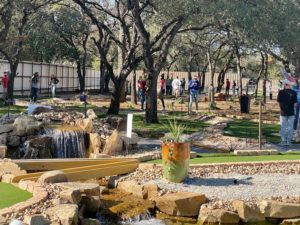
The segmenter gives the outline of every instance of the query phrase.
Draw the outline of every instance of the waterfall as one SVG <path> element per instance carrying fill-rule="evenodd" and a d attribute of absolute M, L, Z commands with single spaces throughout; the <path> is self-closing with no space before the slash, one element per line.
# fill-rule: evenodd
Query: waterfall
<path fill-rule="evenodd" d="M 86 149 L 86 134 L 81 130 L 75 127 L 67 127 L 65 126 L 61 127 L 57 127 L 54 126 L 50 127 L 46 127 L 44 128 L 40 131 L 39 136 L 47 136 L 52 138 L 52 143 L 51 152 L 52 158 L 83 158 L 85 157 Z"/>

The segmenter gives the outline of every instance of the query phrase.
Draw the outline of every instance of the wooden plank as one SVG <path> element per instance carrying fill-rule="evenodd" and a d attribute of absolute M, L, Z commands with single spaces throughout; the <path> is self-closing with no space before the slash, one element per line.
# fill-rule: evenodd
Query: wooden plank
<path fill-rule="evenodd" d="M 129 159 L 125 160 L 111 163 L 106 163 L 98 164 L 90 166 L 78 167 L 74 168 L 62 169 L 63 172 L 66 173 L 67 177 L 69 176 L 73 179 L 78 179 L 76 180 L 85 179 L 90 179 L 105 176 L 111 176 L 109 175 L 104 175 L 107 174 L 115 175 L 127 173 L 132 171 L 138 167 L 138 161 L 134 159 Z M 43 172 L 37 172 L 39 173 L 34 173 L 17 176 L 13 178 L 13 182 L 18 182 L 22 179 L 31 179 L 35 180 L 43 174 Z"/>

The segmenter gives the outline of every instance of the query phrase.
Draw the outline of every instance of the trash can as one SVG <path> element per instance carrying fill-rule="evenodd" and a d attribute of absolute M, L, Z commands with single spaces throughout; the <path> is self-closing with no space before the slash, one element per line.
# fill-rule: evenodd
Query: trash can
<path fill-rule="evenodd" d="M 248 95 L 243 95 L 242 97 L 241 95 L 239 99 L 240 103 L 240 109 L 241 113 L 249 113 L 250 109 L 250 105 L 251 97 Z"/>

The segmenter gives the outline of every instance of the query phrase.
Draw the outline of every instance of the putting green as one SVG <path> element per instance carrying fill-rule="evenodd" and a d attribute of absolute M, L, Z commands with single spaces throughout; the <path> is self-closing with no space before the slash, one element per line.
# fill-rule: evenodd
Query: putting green
<path fill-rule="evenodd" d="M 20 202 L 25 201 L 32 197 L 33 195 L 30 193 L 26 191 L 20 189 L 10 184 L 0 182 L 0 209 L 12 206 L 13 205 Z"/>

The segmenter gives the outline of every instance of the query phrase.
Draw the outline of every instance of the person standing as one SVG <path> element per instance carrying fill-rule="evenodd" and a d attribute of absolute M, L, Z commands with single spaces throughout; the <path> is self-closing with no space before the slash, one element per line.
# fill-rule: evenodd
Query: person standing
<path fill-rule="evenodd" d="M 55 98 L 56 84 L 58 84 L 59 81 L 53 73 L 50 78 L 50 86 L 52 97 L 53 98 Z"/>
<path fill-rule="evenodd" d="M 193 99 L 195 99 L 196 109 L 196 113 L 198 113 L 198 97 L 200 86 L 200 84 L 198 80 L 198 76 L 196 75 L 195 74 L 193 78 L 189 83 L 190 92 L 190 96 L 189 109 L 188 107 L 189 115 L 192 111 L 192 107 Z"/>
<path fill-rule="evenodd" d="M 4 102 L 5 102 L 7 98 L 7 94 L 8 78 L 8 73 L 10 72 L 6 71 L 4 72 L 4 76 L 1 80 L 1 84 L 3 85 L 3 98 Z"/>
<path fill-rule="evenodd" d="M 35 72 L 31 78 L 30 83 L 31 93 L 31 97 L 30 102 L 36 102 L 37 100 L 38 86 L 40 81 L 39 74 L 38 72 Z"/>
<path fill-rule="evenodd" d="M 233 95 L 234 97 L 235 95 L 236 87 L 236 83 L 234 79 L 232 87 Z"/>
<path fill-rule="evenodd" d="M 171 73 L 170 82 L 170 91 L 169 89 L 170 93 L 168 94 L 172 95 L 173 93 L 173 89 L 172 85 L 173 81 L 173 73 Z"/>
<path fill-rule="evenodd" d="M 139 76 L 139 78 L 137 82 L 138 84 L 138 90 L 137 94 L 138 92 L 137 97 L 139 101 L 141 97 L 140 94 L 140 85 L 142 80 L 142 76 Z"/>
<path fill-rule="evenodd" d="M 178 76 L 172 81 L 172 90 L 174 90 L 175 97 L 177 98 L 179 95 L 180 87 L 181 83 Z"/>
<path fill-rule="evenodd" d="M 186 83 L 185 78 L 182 78 L 181 83 L 180 95 L 184 95 L 185 93 L 185 85 Z"/>
<path fill-rule="evenodd" d="M 268 91 L 270 99 L 271 101 L 272 99 L 272 83 L 270 80 L 268 86 Z"/>
<path fill-rule="evenodd" d="M 230 86 L 230 82 L 228 78 L 226 81 L 226 90 L 225 94 L 228 95 L 229 95 Z"/>
<path fill-rule="evenodd" d="M 281 80 L 278 80 L 278 94 L 279 92 L 282 88 L 283 83 L 282 82 Z"/>
<path fill-rule="evenodd" d="M 165 93 L 165 88 L 166 90 L 165 85 L 164 74 L 161 75 L 161 80 L 160 84 L 161 84 L 160 90 L 158 96 L 159 99 L 161 100 L 163 108 L 162 107 L 162 111 L 165 111 L 165 108 L 164 97 L 163 97 Z"/>
<path fill-rule="evenodd" d="M 144 108 L 145 97 L 146 89 L 146 75 L 145 73 L 140 83 L 139 88 L 139 93 L 141 100 L 141 109 L 143 112 Z"/>
<path fill-rule="evenodd" d="M 169 95 L 170 94 L 171 84 L 171 79 L 170 81 L 169 76 L 168 74 L 166 80 L 165 78 L 166 88 L 166 95 Z"/>
<path fill-rule="evenodd" d="M 293 90 L 296 92 L 297 96 L 297 104 L 295 108 L 295 116 L 293 128 L 294 128 L 294 134 L 296 134 L 297 130 L 299 116 L 300 104 L 300 89 L 299 80 L 296 80 L 296 84 L 293 85 Z"/>
<path fill-rule="evenodd" d="M 282 139 L 281 145 L 289 145 L 291 144 L 293 127 L 295 115 L 294 112 L 294 107 L 296 106 L 297 100 L 297 95 L 295 91 L 291 90 L 291 85 L 290 81 L 286 80 L 285 79 L 283 83 L 284 89 L 279 91 L 277 98 L 277 102 L 279 103 L 280 109 L 280 113 L 281 133 L 281 141 Z"/>

